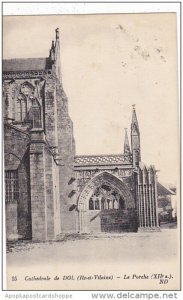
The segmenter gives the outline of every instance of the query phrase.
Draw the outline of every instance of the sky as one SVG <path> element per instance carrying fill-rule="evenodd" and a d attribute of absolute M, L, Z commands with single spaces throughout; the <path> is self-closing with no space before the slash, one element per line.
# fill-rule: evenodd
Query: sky
<path fill-rule="evenodd" d="M 128 128 L 129 140 L 130 138 L 130 128 L 132 113 L 132 105 L 135 104 L 141 135 L 141 153 L 142 161 L 148 165 L 153 164 L 158 171 L 159 182 L 177 184 L 179 180 L 179 117 L 177 56 L 176 33 L 176 15 L 171 13 L 128 14 L 37 16 L 4 17 L 3 30 L 3 59 L 37 57 L 48 57 L 51 40 L 55 39 L 55 28 L 60 27 L 62 84 L 69 101 L 69 112 L 74 124 L 74 134 L 76 142 L 76 149 L 77 155 L 86 154 L 102 154 L 123 153 L 124 128 Z"/>

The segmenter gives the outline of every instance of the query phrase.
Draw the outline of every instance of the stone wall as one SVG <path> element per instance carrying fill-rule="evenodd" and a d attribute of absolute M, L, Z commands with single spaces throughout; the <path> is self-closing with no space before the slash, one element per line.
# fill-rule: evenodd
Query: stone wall
<path fill-rule="evenodd" d="M 75 209 L 71 210 L 72 205 L 76 203 L 74 199 L 75 192 L 76 188 L 76 184 L 74 180 L 73 181 L 74 175 L 73 164 L 75 152 L 75 143 L 73 135 L 73 124 L 68 111 L 68 100 L 61 85 L 57 80 L 57 93 L 56 93 L 58 113 L 58 150 L 60 161 L 59 160 L 60 168 L 60 203 L 61 225 L 61 233 L 70 232 L 76 232 L 77 230 L 76 219 L 75 215 L 76 213 Z"/>
<path fill-rule="evenodd" d="M 19 194 L 19 199 L 16 207 L 17 211 L 13 213 L 17 214 L 17 236 L 20 238 L 32 238 L 36 240 L 54 239 L 60 232 L 60 217 L 59 169 L 54 158 L 52 150 L 58 148 L 57 117 L 56 79 L 54 74 L 44 75 L 44 78 L 28 78 L 12 80 L 11 82 L 5 80 L 3 87 L 4 114 L 5 118 L 5 144 L 4 148 L 5 156 L 5 170 L 18 170 Z M 26 120 L 18 121 L 17 108 L 18 97 L 21 93 L 24 84 L 30 88 L 33 97 L 39 98 L 39 103 L 42 107 L 44 135 L 40 130 L 30 132 L 32 123 Z M 9 120 L 8 118 L 14 118 Z"/>
<path fill-rule="evenodd" d="M 59 183 L 56 172 L 58 167 L 55 163 L 51 154 L 48 148 L 46 146 L 45 149 L 45 179 L 46 207 L 46 212 L 47 239 L 52 240 L 50 239 L 55 239 L 55 238 L 60 232 L 60 203 L 58 195 Z"/>
<path fill-rule="evenodd" d="M 18 234 L 19 238 L 30 239 L 31 239 L 32 235 L 32 230 L 31 209 L 31 205 L 30 184 L 30 169 L 29 154 L 29 150 L 27 150 L 22 160 L 18 169 L 18 175 L 19 193 L 19 197 L 17 210 L 18 218 Z"/>
<path fill-rule="evenodd" d="M 6 211 L 6 236 L 7 240 L 16 240 L 18 238 L 17 221 L 17 203 L 6 203 L 5 207 Z"/>
<path fill-rule="evenodd" d="M 135 210 L 105 210 L 101 212 L 101 231 L 104 232 L 137 232 L 138 230 L 138 221 L 137 214 Z"/>
<path fill-rule="evenodd" d="M 5 118 L 15 118 L 15 101 L 12 99 L 14 99 L 15 89 L 16 84 L 12 81 L 4 81 L 3 84 L 2 92 L 3 108 L 3 113 Z"/>
<path fill-rule="evenodd" d="M 22 130 L 22 127 L 17 128 L 14 126 L 9 124 L 5 124 L 4 127 L 4 146 L 5 164 L 5 168 L 6 168 L 10 167 L 10 169 L 11 169 L 10 162 L 6 162 L 6 155 L 10 153 L 14 154 L 17 157 L 21 160 L 25 153 L 29 145 L 30 141 L 30 139 L 28 131 L 24 127 Z"/>
<path fill-rule="evenodd" d="M 82 219 L 84 225 L 82 230 L 86 233 L 94 233 L 101 232 L 101 213 L 100 211 L 96 211 L 88 210 L 84 212 L 83 211 L 83 215 Z"/>
<path fill-rule="evenodd" d="M 54 75 L 50 75 L 52 76 L 46 76 L 45 79 L 45 90 L 44 109 L 44 128 L 46 136 L 46 138 L 48 142 L 51 147 L 58 147 L 58 143 L 57 124 L 58 115 L 57 112 L 57 108 L 56 89 L 56 79 Z"/>
<path fill-rule="evenodd" d="M 135 209 L 129 209 L 123 210 L 115 209 L 112 209 L 108 210 L 87 210 L 78 212 L 80 213 L 80 214 L 79 218 L 81 231 L 79 232 L 90 233 L 111 232 L 137 232 L 138 230 L 138 220 L 137 213 Z"/>
<path fill-rule="evenodd" d="M 45 182 L 45 147 L 44 143 L 32 143 L 30 146 L 30 171 L 31 193 L 31 202 L 32 224 L 32 239 L 35 240 L 46 240 L 47 238 L 47 226 L 46 203 L 46 198 L 45 189 L 46 191 Z"/>
<path fill-rule="evenodd" d="M 22 129 L 14 127 L 8 124 L 5 124 L 4 131 L 4 136 L 5 144 L 4 142 L 5 165 L 5 171 L 13 171 L 17 170 L 18 178 L 18 183 L 19 199 L 14 203 L 6 203 L 6 208 L 7 236 L 8 238 L 10 228 L 12 228 L 12 234 L 14 235 L 16 231 L 16 238 L 31 238 L 31 226 L 30 191 L 30 181 L 29 158 L 29 145 L 30 139 L 28 133 L 22 131 Z M 15 224 L 12 227 L 12 222 Z M 12 214 L 14 215 L 12 220 Z M 16 224 L 16 230 L 14 229 Z"/>
<path fill-rule="evenodd" d="M 30 147 L 30 172 L 31 194 L 31 201 L 32 223 L 32 240 L 51 240 L 56 238 L 56 235 L 60 233 L 60 228 L 59 223 L 60 219 L 59 202 L 58 191 L 59 187 L 58 170 L 51 151 L 48 145 L 45 140 L 45 136 L 43 132 L 39 131 L 34 132 L 32 129 L 32 141 Z"/>

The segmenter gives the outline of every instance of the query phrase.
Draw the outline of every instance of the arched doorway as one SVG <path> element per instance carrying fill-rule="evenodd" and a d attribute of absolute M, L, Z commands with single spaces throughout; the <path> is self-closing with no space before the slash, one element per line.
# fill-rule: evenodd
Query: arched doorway
<path fill-rule="evenodd" d="M 119 209 L 124 209 L 125 207 L 124 199 L 120 192 L 109 184 L 107 182 L 96 188 L 93 193 L 89 200 L 89 210 L 100 210 Z"/>
<path fill-rule="evenodd" d="M 135 208 L 135 201 L 129 189 L 125 183 L 115 176 L 107 172 L 102 172 L 94 177 L 91 181 L 87 183 L 80 195 L 78 200 L 79 224 L 79 230 L 81 233 L 88 232 L 88 233 L 93 232 L 110 232 L 133 231 L 137 231 L 137 216 Z"/>

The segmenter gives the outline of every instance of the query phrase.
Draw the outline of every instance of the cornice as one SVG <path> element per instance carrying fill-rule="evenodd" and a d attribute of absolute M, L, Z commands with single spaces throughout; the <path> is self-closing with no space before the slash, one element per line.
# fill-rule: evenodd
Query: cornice
<path fill-rule="evenodd" d="M 10 79 L 21 79 L 32 78 L 36 78 L 41 76 L 50 75 L 54 75 L 53 71 L 51 70 L 33 70 L 29 71 L 15 71 L 7 72 L 3 72 L 2 76 L 3 78 L 3 80 Z"/>

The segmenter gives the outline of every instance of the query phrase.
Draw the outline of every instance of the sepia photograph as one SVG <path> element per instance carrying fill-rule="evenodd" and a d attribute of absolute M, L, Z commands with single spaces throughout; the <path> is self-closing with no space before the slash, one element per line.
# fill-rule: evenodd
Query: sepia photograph
<path fill-rule="evenodd" d="M 178 61 L 177 22 L 176 13 L 119 13 L 119 14 L 3 16 L 3 55 L 2 74 L 4 177 L 5 226 L 6 232 L 4 239 L 6 243 L 6 274 L 7 290 L 146 290 L 180 290 L 180 183 Z"/>

